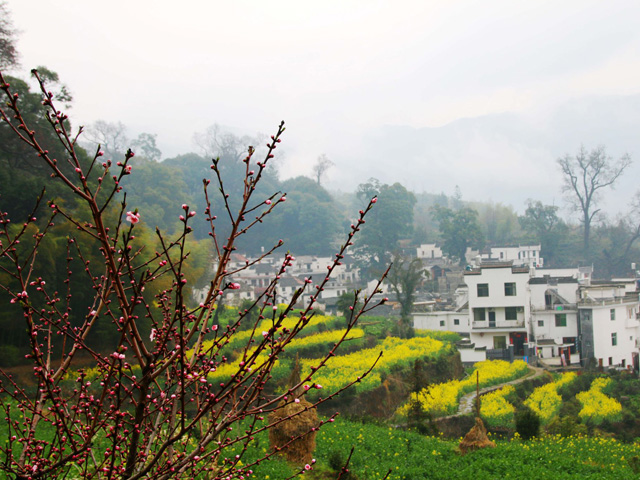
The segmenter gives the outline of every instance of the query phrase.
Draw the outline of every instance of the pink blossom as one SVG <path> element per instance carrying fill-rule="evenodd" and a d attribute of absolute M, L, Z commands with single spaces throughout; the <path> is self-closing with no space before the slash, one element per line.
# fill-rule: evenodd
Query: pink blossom
<path fill-rule="evenodd" d="M 128 175 L 129 174 L 130 174 L 132 170 L 132 166 L 130 165 L 126 165 L 124 168 L 124 174 Z"/>
<path fill-rule="evenodd" d="M 154 341 L 156 336 L 157 330 L 154 328 L 152 328 L 150 332 L 150 340 L 153 341 Z"/>
<path fill-rule="evenodd" d="M 297 398 L 293 401 L 296 403 L 300 403 L 300 399 L 298 398 Z"/>
<path fill-rule="evenodd" d="M 377 197 L 374 197 L 371 201 L 371 203 L 375 204 L 377 201 Z"/>
<path fill-rule="evenodd" d="M 265 202 L 266 205 L 269 205 L 273 202 L 269 199 L 267 199 Z"/>
<path fill-rule="evenodd" d="M 304 469 L 308 471 L 309 469 L 310 471 L 312 467 L 308 464 L 305 464 Z"/>
<path fill-rule="evenodd" d="M 315 387 L 317 389 L 321 389 L 323 388 L 321 384 L 316 384 Z"/>
<path fill-rule="evenodd" d="M 267 331 L 263 331 L 262 334 L 263 337 L 267 337 L 268 336 L 268 332 Z"/>
<path fill-rule="evenodd" d="M 140 220 L 140 215 L 137 211 L 133 212 L 129 211 L 126 214 L 126 218 L 130 223 L 134 225 L 138 223 Z"/>
<path fill-rule="evenodd" d="M 229 286 L 230 289 L 240 289 L 241 287 L 242 286 L 238 283 L 230 283 Z"/>
<path fill-rule="evenodd" d="M 211 327 L 213 331 L 217 331 L 218 329 L 218 325 L 214 325 Z"/>

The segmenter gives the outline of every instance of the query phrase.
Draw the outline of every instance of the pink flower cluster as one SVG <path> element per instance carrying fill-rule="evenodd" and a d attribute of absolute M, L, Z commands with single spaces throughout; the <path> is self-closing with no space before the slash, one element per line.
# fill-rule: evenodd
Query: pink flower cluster
<path fill-rule="evenodd" d="M 129 211 L 126 214 L 126 218 L 130 223 L 134 225 L 138 223 L 140 220 L 140 215 L 137 211 L 133 212 Z"/>

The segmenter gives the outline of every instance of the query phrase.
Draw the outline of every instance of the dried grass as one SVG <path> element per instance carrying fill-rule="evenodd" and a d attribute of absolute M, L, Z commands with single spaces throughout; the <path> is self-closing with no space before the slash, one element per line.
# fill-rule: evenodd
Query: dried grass
<path fill-rule="evenodd" d="M 311 463 L 316 445 L 316 439 L 317 431 L 311 430 L 319 425 L 316 409 L 306 399 L 300 399 L 300 403 L 290 402 L 281 402 L 278 408 L 269 415 L 269 423 L 271 423 L 286 419 L 269 430 L 269 440 L 272 449 L 279 452 L 291 463 L 298 465 Z M 302 435 L 302 437 L 292 441 L 292 439 Z"/>
<path fill-rule="evenodd" d="M 486 429 L 482 421 L 479 417 L 476 417 L 475 424 L 459 444 L 459 450 L 463 455 L 470 451 L 472 451 L 484 448 L 495 448 L 495 443 L 488 438 Z"/>

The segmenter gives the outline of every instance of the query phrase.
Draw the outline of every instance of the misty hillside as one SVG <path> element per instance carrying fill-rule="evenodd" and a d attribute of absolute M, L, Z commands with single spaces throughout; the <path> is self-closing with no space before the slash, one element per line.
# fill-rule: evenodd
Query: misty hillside
<path fill-rule="evenodd" d="M 555 161 L 560 155 L 575 153 L 582 143 L 589 149 L 601 144 L 605 145 L 609 154 L 616 158 L 627 151 L 635 161 L 616 189 L 626 197 L 632 195 L 637 189 L 635 180 L 640 172 L 640 137 L 636 128 L 640 121 L 640 95 L 626 96 L 587 97 L 570 101 L 548 111 L 540 111 L 534 115 L 524 115 L 510 112 L 458 120 L 438 128 L 415 128 L 403 126 L 385 126 L 370 130 L 362 144 L 361 158 L 350 158 L 349 164 L 365 162 L 368 167 L 367 178 L 373 176 L 388 182 L 399 181 L 415 192 L 452 193 L 458 184 L 465 199 L 482 201 L 491 200 L 512 205 L 521 211 L 527 198 L 536 198 L 548 203 L 562 204 L 561 183 Z M 607 208 L 610 214 L 626 210 L 626 205 L 616 206 L 610 197 Z"/>

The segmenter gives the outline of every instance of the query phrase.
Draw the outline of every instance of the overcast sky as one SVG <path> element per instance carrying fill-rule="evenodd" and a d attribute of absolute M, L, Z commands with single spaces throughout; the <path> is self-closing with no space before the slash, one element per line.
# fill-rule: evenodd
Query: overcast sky
<path fill-rule="evenodd" d="M 7 0 L 15 26 L 20 32 L 18 45 L 24 70 L 42 64 L 58 72 L 75 97 L 71 116 L 84 125 L 99 119 L 124 122 L 134 135 L 143 131 L 158 134 L 158 143 L 165 157 L 196 150 L 191 137 L 215 122 L 245 133 L 272 133 L 282 118 L 288 124 L 282 175 L 309 174 L 317 155 L 325 153 L 336 162 L 328 185 L 348 189 L 371 176 L 361 160 L 365 133 L 381 126 L 438 127 L 458 119 L 510 111 L 537 115 L 573 98 L 592 95 L 631 95 L 640 93 L 640 2 L 634 1 L 412 1 L 265 1 L 65 0 Z M 493 190 L 491 199 L 508 203 L 510 199 Z M 412 181 L 395 177 L 390 164 L 388 181 Z M 412 188 L 434 188 L 413 182 Z"/>

